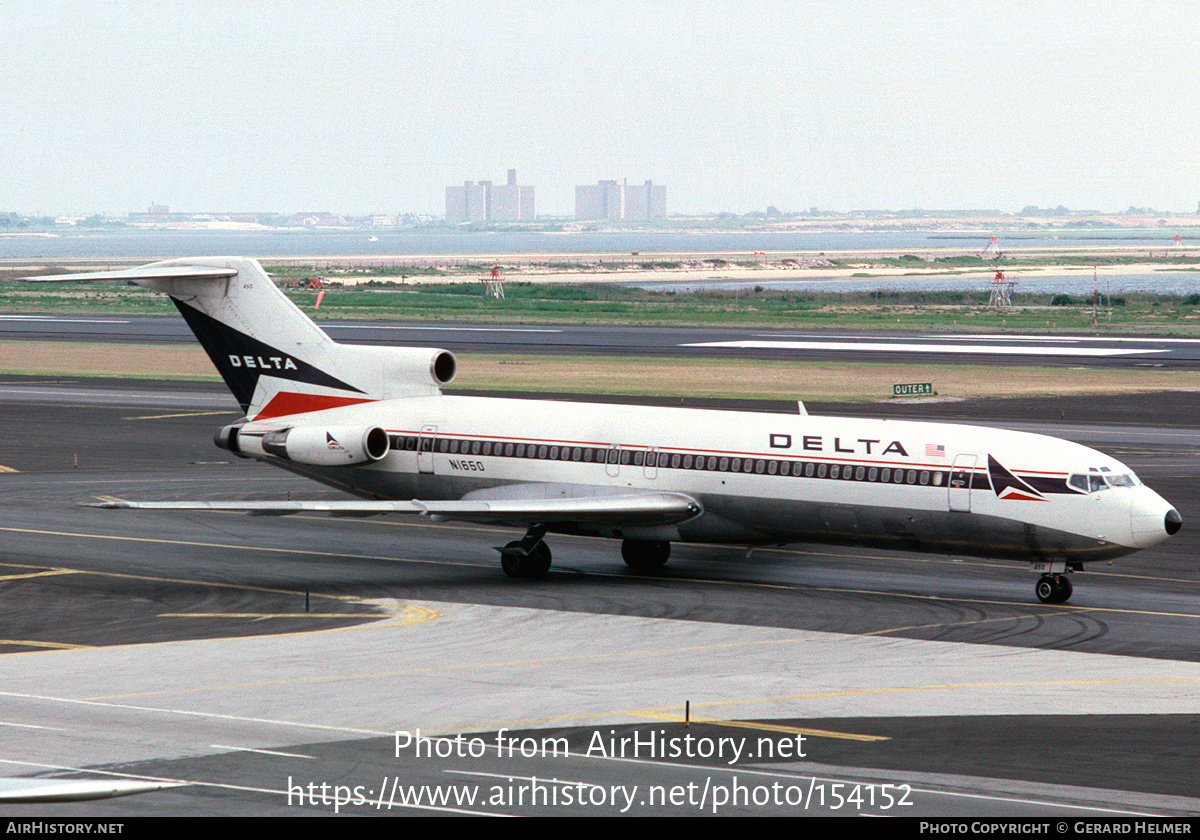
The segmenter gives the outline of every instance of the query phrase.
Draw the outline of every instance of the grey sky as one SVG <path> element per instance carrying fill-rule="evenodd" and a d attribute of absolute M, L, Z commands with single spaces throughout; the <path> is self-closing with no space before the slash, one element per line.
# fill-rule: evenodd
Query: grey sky
<path fill-rule="evenodd" d="M 762 2 L 300 2 L 95 2 L 3 0 L 0 4 L 0 147 L 4 149 L 0 210 L 55 213 L 127 212 L 161 202 L 183 211 L 224 210 L 442 213 L 445 186 L 467 180 L 503 180 L 509 166 L 536 188 L 539 214 L 572 214 L 575 185 L 610 178 L 666 183 L 670 213 L 781 209 L 1020 208 L 1027 204 L 1120 211 L 1131 205 L 1194 213 L 1200 200 L 1200 48 L 1200 2 Z"/>

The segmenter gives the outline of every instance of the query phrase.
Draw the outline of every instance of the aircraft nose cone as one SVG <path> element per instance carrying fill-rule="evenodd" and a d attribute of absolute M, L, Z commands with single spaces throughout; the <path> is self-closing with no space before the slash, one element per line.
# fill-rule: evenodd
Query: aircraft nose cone
<path fill-rule="evenodd" d="M 1164 521 L 1164 525 L 1167 535 L 1175 535 L 1182 527 L 1182 518 L 1178 511 L 1172 508 L 1165 514 Z"/>
<path fill-rule="evenodd" d="M 1139 492 L 1132 495 L 1130 503 L 1130 522 L 1134 546 L 1138 548 L 1146 548 L 1162 541 L 1178 532 L 1182 526 L 1182 518 L 1176 509 L 1160 496 L 1147 488 L 1141 487 Z"/>

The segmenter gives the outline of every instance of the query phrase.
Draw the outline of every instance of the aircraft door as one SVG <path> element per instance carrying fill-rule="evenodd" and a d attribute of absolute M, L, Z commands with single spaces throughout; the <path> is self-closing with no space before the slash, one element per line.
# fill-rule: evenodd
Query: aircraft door
<path fill-rule="evenodd" d="M 955 457 L 951 470 L 948 485 L 948 506 L 950 511 L 971 512 L 971 501 L 970 496 L 974 469 L 977 459 L 977 455 L 961 453 Z"/>
<path fill-rule="evenodd" d="M 621 449 L 620 445 L 614 445 L 607 451 L 606 466 L 606 471 L 608 476 L 613 477 L 618 477 L 619 473 L 621 453 Z"/>
<path fill-rule="evenodd" d="M 645 456 L 644 467 L 643 466 L 645 479 L 656 479 L 659 455 L 659 451 L 657 447 L 651 447 Z"/>
<path fill-rule="evenodd" d="M 418 472 L 430 474 L 434 473 L 433 458 L 437 427 L 433 425 L 422 426 L 419 434 L 417 450 Z"/>

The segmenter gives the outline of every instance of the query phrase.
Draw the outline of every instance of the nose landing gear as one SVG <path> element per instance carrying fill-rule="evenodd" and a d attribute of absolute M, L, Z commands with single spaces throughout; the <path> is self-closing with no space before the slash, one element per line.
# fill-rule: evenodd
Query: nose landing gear
<path fill-rule="evenodd" d="M 1040 577 L 1035 586 L 1035 595 L 1041 602 L 1054 604 L 1066 602 L 1071 596 L 1073 590 L 1071 582 L 1065 573 L 1059 574 L 1045 574 Z"/>

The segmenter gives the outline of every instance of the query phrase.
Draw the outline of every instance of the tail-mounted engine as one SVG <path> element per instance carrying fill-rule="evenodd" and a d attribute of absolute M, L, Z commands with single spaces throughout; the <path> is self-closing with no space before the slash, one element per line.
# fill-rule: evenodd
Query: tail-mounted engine
<path fill-rule="evenodd" d="M 240 424 L 225 427 L 216 433 L 214 441 L 218 447 L 246 456 L 270 455 L 298 463 L 315 466 L 339 466 L 364 464 L 381 460 L 389 451 L 389 438 L 384 429 L 378 426 L 300 426 L 259 434 L 241 432 Z"/>

